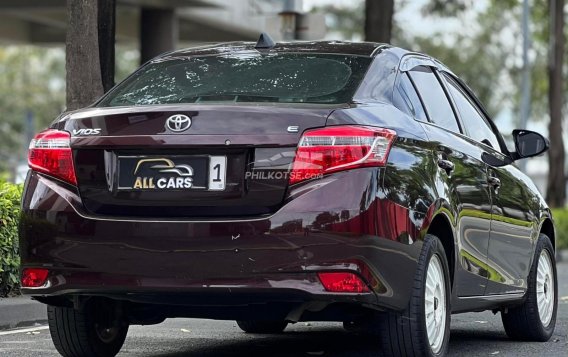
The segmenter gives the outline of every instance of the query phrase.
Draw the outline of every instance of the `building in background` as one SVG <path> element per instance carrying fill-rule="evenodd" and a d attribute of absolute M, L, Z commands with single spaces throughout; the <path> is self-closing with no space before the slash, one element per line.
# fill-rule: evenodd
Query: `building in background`
<path fill-rule="evenodd" d="M 326 34 L 324 14 L 307 14 L 303 12 L 307 4 L 314 3 L 302 0 L 117 0 L 116 23 L 116 39 L 118 43 L 140 48 L 141 62 L 174 48 L 181 48 L 211 42 L 236 41 L 252 41 L 257 40 L 260 32 L 267 32 L 276 40 L 312 40 L 324 38 Z M 65 41 L 67 23 L 66 12 L 66 0 L 0 0 L 0 44 L 32 44 L 44 46 L 62 46 Z M 548 173 L 548 163 L 545 156 L 529 160 L 526 170 L 542 193 L 546 193 L 546 180 Z M 509 133 L 513 126 L 512 114 L 503 116 L 498 122 L 503 133 Z M 13 176 L 23 176 L 26 166 L 23 162 L 15 172 Z M 533 129 L 546 134 L 546 128 L 543 123 L 538 123 Z M 24 141 L 29 143 L 30 133 L 25 133 Z M 409 6 L 411 12 L 416 12 L 417 5 Z M 443 26 L 450 26 L 445 22 Z"/>
<path fill-rule="evenodd" d="M 303 0 L 117 0 L 116 21 L 116 39 L 118 43 L 139 43 L 142 62 L 165 51 L 198 43 L 230 41 L 252 41 L 257 39 L 260 32 L 268 32 L 275 40 L 289 39 L 300 39 L 307 40 L 324 38 L 325 34 L 324 15 L 302 14 Z M 0 43 L 22 43 L 44 45 L 63 44 L 65 40 L 67 23 L 66 12 L 66 0 L 0 0 Z"/>
<path fill-rule="evenodd" d="M 324 15 L 308 14 L 303 13 L 303 0 L 116 0 L 116 43 L 128 49 L 138 48 L 141 64 L 162 53 L 178 48 L 183 48 L 210 42 L 243 41 L 256 41 L 261 32 L 267 32 L 276 40 L 312 40 L 324 38 L 326 32 Z M 68 23 L 66 0 L 0 0 L 0 45 L 34 45 L 64 48 Z M 33 136 L 36 116 L 32 114 L 31 107 L 21 112 L 24 129 L 21 133 L 22 145 L 7 154 L 12 181 L 22 182 L 27 170 L 26 156 L 27 144 Z"/>

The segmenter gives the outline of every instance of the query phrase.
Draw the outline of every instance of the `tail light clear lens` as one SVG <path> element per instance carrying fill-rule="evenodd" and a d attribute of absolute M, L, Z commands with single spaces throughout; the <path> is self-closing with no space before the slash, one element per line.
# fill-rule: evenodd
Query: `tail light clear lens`
<path fill-rule="evenodd" d="M 377 166 L 385 166 L 390 148 L 396 136 L 396 132 L 390 129 L 362 126 L 333 126 L 324 128 L 311 130 L 305 132 L 299 142 L 290 177 L 290 184 L 319 177 L 322 175 L 338 171 L 362 167 Z"/>
<path fill-rule="evenodd" d="M 63 131 L 50 129 L 41 132 L 35 136 L 30 143 L 28 157 L 28 163 L 31 169 L 43 173 L 53 176 L 74 185 L 78 184 L 77 183 L 73 163 L 72 152 L 70 146 L 70 133 Z"/>

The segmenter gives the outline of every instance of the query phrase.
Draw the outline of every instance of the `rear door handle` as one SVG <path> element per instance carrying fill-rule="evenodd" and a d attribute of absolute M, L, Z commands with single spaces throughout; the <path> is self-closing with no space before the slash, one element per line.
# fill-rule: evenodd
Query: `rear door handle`
<path fill-rule="evenodd" d="M 445 170 L 448 175 L 454 170 L 455 165 L 449 160 L 443 159 L 439 159 L 438 162 L 438 166 L 443 169 Z"/>
<path fill-rule="evenodd" d="M 499 178 L 491 176 L 489 176 L 488 179 L 488 183 L 495 188 L 499 188 L 501 186 L 501 182 Z"/>

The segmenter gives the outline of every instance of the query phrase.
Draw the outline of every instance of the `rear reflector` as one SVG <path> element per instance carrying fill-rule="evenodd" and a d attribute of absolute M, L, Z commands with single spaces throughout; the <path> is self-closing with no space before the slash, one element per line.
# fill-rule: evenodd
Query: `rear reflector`
<path fill-rule="evenodd" d="M 77 183 L 73 163 L 72 152 L 70 146 L 70 135 L 68 132 L 51 129 L 38 133 L 30 143 L 28 157 L 28 163 L 31 169 L 40 172 L 50 175 L 72 184 L 76 185 Z"/>
<path fill-rule="evenodd" d="M 305 132 L 299 142 L 290 177 L 290 185 L 302 181 L 320 177 L 324 174 L 361 167 L 385 166 L 390 148 L 396 136 L 396 132 L 388 129 L 364 126 L 333 126 L 319 129 L 309 130 Z"/>
<path fill-rule="evenodd" d="M 48 270 L 40 268 L 25 268 L 22 272 L 21 283 L 22 287 L 26 288 L 41 287 L 46 283 L 48 274 Z"/>
<path fill-rule="evenodd" d="M 356 274 L 347 272 L 321 272 L 317 274 L 319 278 L 326 291 L 330 292 L 357 293 L 365 293 L 370 291 L 367 285 Z"/>

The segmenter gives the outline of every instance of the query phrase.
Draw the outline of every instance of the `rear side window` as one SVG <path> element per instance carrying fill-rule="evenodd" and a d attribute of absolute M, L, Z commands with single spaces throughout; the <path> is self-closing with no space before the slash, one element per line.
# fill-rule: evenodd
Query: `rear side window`
<path fill-rule="evenodd" d="M 409 72 L 410 76 L 418 91 L 422 99 L 430 120 L 437 125 L 441 127 L 458 133 L 460 132 L 458 124 L 451 106 L 445 93 L 438 79 L 429 67 L 419 66 Z"/>
<path fill-rule="evenodd" d="M 448 84 L 449 91 L 454 100 L 466 132 L 465 134 L 474 140 L 480 143 L 491 146 L 495 150 L 500 151 L 500 147 L 499 142 L 489 123 L 487 121 L 475 103 L 460 85 L 450 76 L 444 74 Z"/>
<path fill-rule="evenodd" d="M 400 77 L 399 82 L 393 96 L 395 106 L 402 111 L 419 120 L 423 121 L 427 121 L 427 116 L 417 93 L 407 73 L 402 73 Z"/>
<path fill-rule="evenodd" d="M 347 103 L 351 101 L 371 62 L 371 58 L 351 55 L 293 53 L 273 54 L 261 54 L 255 51 L 196 57 L 167 57 L 148 64 L 113 90 L 97 106 L 120 106 L 211 102 L 279 102 L 302 103 Z"/>

